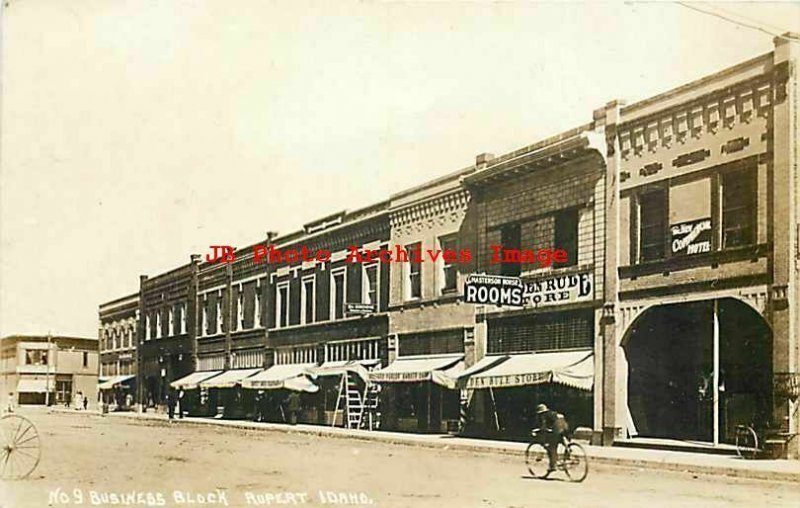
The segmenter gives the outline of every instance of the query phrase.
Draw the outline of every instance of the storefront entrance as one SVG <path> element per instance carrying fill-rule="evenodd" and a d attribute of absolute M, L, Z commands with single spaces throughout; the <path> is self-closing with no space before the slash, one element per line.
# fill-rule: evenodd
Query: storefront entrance
<path fill-rule="evenodd" d="M 628 362 L 628 403 L 633 427 L 630 433 L 643 437 L 665 438 L 719 443 L 732 442 L 736 425 L 745 423 L 763 427 L 770 419 L 772 403 L 772 335 L 766 321 L 748 305 L 731 298 L 657 306 L 645 311 L 632 325 L 622 343 Z"/>

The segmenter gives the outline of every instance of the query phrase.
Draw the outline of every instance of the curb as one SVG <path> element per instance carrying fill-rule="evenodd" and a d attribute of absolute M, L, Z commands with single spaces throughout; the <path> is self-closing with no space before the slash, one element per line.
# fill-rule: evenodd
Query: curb
<path fill-rule="evenodd" d="M 259 432 L 267 432 L 303 435 L 383 443 L 393 445 L 401 445 L 435 450 L 467 452 L 501 456 L 524 457 L 525 443 L 518 443 L 519 447 L 502 447 L 470 443 L 448 442 L 446 438 L 439 440 L 423 440 L 375 432 L 334 429 L 321 426 L 317 429 L 299 428 L 281 424 L 255 424 L 251 422 L 232 420 L 210 420 L 199 418 L 175 419 L 170 421 L 155 414 L 146 416 L 136 413 L 115 413 L 101 414 L 89 411 L 80 414 L 99 416 L 109 416 L 138 421 L 153 421 L 168 425 L 212 426 Z M 639 468 L 694 474 L 713 475 L 721 475 L 738 478 L 784 482 L 800 482 L 800 472 L 779 471 L 741 467 L 719 466 L 634 458 L 612 457 L 593 455 L 591 449 L 587 449 L 587 454 L 592 463 L 618 467 Z"/>

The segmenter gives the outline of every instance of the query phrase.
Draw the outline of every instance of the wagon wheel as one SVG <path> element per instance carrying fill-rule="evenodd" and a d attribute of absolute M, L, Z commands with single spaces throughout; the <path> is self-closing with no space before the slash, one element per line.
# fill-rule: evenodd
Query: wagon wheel
<path fill-rule="evenodd" d="M 26 418 L 16 414 L 8 414 L 0 417 L 0 477 L 4 480 L 11 480 L 22 479 L 28 476 L 38 465 L 41 455 L 41 441 L 35 426 Z"/>

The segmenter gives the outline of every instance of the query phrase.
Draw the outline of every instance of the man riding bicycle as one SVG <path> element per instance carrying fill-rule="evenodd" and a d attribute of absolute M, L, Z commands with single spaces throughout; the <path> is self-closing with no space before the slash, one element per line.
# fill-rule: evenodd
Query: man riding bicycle
<path fill-rule="evenodd" d="M 556 470 L 557 454 L 557 447 L 559 443 L 563 443 L 566 447 L 567 442 L 566 437 L 568 430 L 568 425 L 563 415 L 550 409 L 542 403 L 537 405 L 536 412 L 540 426 L 532 431 L 532 435 L 539 438 L 544 446 L 547 450 L 549 463 L 548 468 L 548 473 Z"/>

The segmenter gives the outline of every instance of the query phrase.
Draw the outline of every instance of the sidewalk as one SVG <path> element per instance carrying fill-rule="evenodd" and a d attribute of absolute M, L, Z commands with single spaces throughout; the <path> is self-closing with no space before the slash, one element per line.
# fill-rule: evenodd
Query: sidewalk
<path fill-rule="evenodd" d="M 763 480 L 800 482 L 800 460 L 744 460 L 734 456 L 620 447 L 602 447 L 583 444 L 592 464 L 600 464 L 683 472 L 697 474 L 711 474 Z M 291 426 L 286 424 L 264 423 L 241 420 L 226 420 L 209 418 L 188 417 L 173 420 L 174 424 L 189 425 L 215 425 L 241 429 L 302 434 L 347 439 L 353 439 L 444 450 L 451 450 L 504 455 L 523 456 L 528 444 L 522 443 L 457 437 L 446 435 L 413 434 L 382 431 L 369 431 L 302 424 Z M 166 414 L 121 412 L 103 415 L 113 417 L 167 421 Z M 71 414 L 82 414 L 71 410 Z M 91 411 L 87 414 L 99 414 Z"/>

